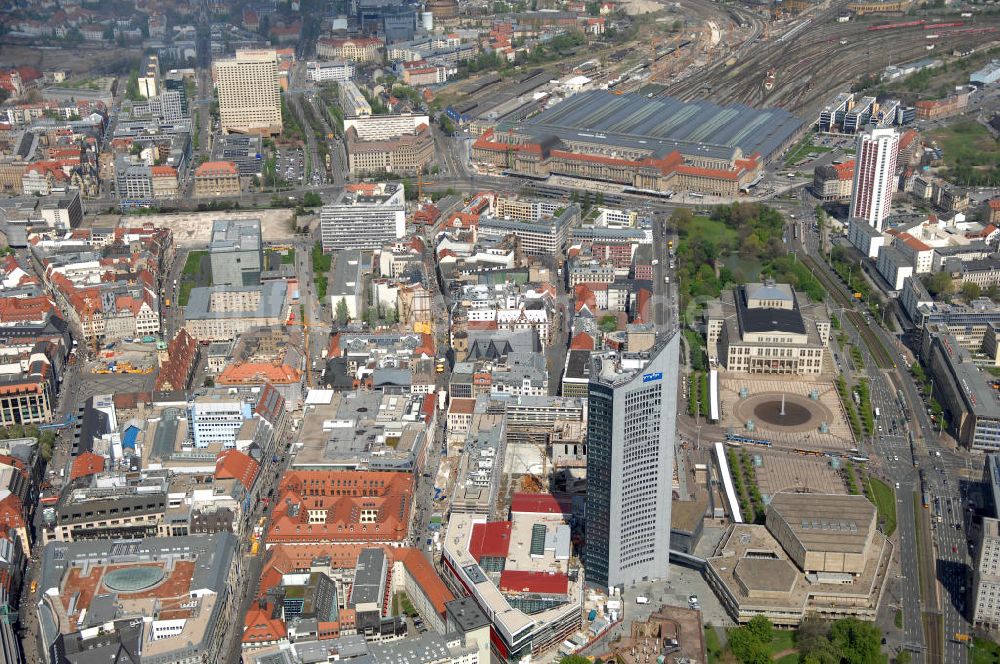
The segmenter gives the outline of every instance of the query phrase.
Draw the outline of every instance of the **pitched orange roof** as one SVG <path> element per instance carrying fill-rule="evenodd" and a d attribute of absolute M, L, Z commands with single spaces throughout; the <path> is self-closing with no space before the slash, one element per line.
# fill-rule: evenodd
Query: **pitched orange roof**
<path fill-rule="evenodd" d="M 289 543 L 352 542 L 399 542 L 407 537 L 412 500 L 414 478 L 412 473 L 367 471 L 303 471 L 290 471 L 282 478 L 269 531 L 266 537 L 267 544 Z M 322 523 L 311 522 L 309 515 L 318 510 L 326 515 Z M 362 522 L 362 511 L 372 510 L 373 521 Z"/>
<path fill-rule="evenodd" d="M 195 177 L 213 176 L 222 175 L 238 175 L 238 169 L 235 163 L 227 161 L 208 161 L 197 167 L 195 171 Z"/>
<path fill-rule="evenodd" d="M 571 339 L 570 350 L 595 350 L 595 342 L 592 336 L 584 332 L 580 332 Z"/>
<path fill-rule="evenodd" d="M 76 457 L 73 461 L 71 468 L 70 481 L 101 472 L 105 469 L 105 458 L 97 454 L 90 452 L 84 452 Z"/>
<path fill-rule="evenodd" d="M 427 598 L 433 605 L 436 612 L 440 615 L 444 615 L 446 603 L 452 601 L 455 597 L 435 571 L 423 552 L 417 549 L 408 547 L 395 549 L 395 560 L 402 562 L 406 570 L 416 582 Z"/>
<path fill-rule="evenodd" d="M 242 640 L 243 644 L 251 644 L 268 643 L 287 638 L 287 630 L 284 622 L 279 618 L 272 618 L 275 608 L 272 602 L 262 601 L 252 603 L 247 612 L 245 619 Z"/>
<path fill-rule="evenodd" d="M 287 384 L 299 382 L 301 378 L 301 371 L 297 368 L 282 364 L 277 364 L 262 362 L 246 362 L 227 366 L 215 381 L 220 385 L 235 385 L 251 383 L 258 383 L 266 381 L 276 384 Z"/>
<path fill-rule="evenodd" d="M 217 457 L 215 475 L 215 479 L 237 479 L 247 488 L 252 486 L 259 469 L 259 464 L 253 459 L 239 450 L 232 449 L 221 452 Z"/>

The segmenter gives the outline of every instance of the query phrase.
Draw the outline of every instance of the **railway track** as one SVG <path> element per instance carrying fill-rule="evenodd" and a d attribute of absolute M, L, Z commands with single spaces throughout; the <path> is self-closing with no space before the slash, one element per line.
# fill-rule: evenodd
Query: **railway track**
<path fill-rule="evenodd" d="M 838 305 L 843 308 L 852 325 L 856 328 L 878 367 L 882 369 L 893 369 L 896 365 L 883 344 L 862 315 L 854 309 L 854 302 L 845 294 L 840 285 L 833 280 L 822 266 L 818 265 L 815 259 L 811 256 L 806 256 L 801 259 L 810 269 Z"/>
<path fill-rule="evenodd" d="M 719 103 L 742 103 L 753 106 L 777 106 L 807 115 L 819 109 L 833 91 L 844 88 L 863 74 L 875 72 L 890 64 L 897 64 L 932 55 L 927 50 L 927 31 L 920 25 L 910 29 L 892 29 L 872 50 L 872 33 L 869 28 L 886 22 L 884 17 L 867 18 L 847 23 L 835 22 L 842 3 L 833 3 L 829 7 L 793 26 L 781 36 L 765 41 L 750 38 L 730 53 L 729 62 L 717 61 L 698 72 L 670 85 L 664 94 L 688 100 L 710 95 Z M 993 17 L 985 17 L 973 25 L 935 27 L 937 49 L 947 51 L 956 46 L 975 46 L 995 39 L 1000 30 L 1000 21 Z M 770 92 L 762 87 L 763 80 L 770 66 L 776 69 L 776 84 Z"/>

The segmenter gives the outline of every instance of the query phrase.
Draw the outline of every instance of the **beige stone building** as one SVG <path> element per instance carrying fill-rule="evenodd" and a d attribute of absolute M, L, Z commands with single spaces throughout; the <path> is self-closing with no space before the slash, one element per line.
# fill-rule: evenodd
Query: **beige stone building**
<path fill-rule="evenodd" d="M 710 358 L 715 358 L 729 371 L 753 373 L 815 375 L 821 374 L 830 332 L 830 321 L 823 305 L 811 302 L 804 294 L 795 292 L 789 285 L 768 282 L 747 284 L 725 293 L 718 301 L 710 303 L 707 313 L 707 343 Z"/>
<path fill-rule="evenodd" d="M 361 140 L 353 127 L 346 132 L 347 152 L 350 172 L 354 176 L 384 172 L 390 172 L 402 174 L 414 174 L 420 169 L 424 169 L 434 158 L 434 141 L 429 127 L 422 125 L 412 133 L 381 140 Z"/>
<path fill-rule="evenodd" d="M 239 171 L 236 163 L 223 161 L 209 161 L 198 166 L 194 173 L 194 196 L 199 197 L 239 196 L 241 192 Z"/>
<path fill-rule="evenodd" d="M 151 167 L 151 174 L 153 197 L 158 199 L 167 198 L 175 198 L 178 194 L 178 174 L 175 167 L 163 165 Z"/>

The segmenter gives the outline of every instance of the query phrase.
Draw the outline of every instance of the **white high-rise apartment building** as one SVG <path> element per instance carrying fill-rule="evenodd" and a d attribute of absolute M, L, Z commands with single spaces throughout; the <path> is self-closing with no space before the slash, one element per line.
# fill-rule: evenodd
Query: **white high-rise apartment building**
<path fill-rule="evenodd" d="M 884 230 L 885 220 L 889 215 L 894 191 L 897 187 L 895 173 L 899 142 L 899 134 L 895 129 L 869 127 L 857 137 L 855 171 L 850 216 L 862 218 L 880 231 Z"/>
<path fill-rule="evenodd" d="M 282 131 L 281 106 L 277 56 L 275 50 L 238 50 L 234 58 L 217 61 L 215 65 L 216 84 L 218 89 L 221 128 L 224 132 L 277 134 Z"/>
<path fill-rule="evenodd" d="M 334 203 L 323 207 L 320 214 L 321 243 L 324 252 L 336 252 L 345 250 L 376 249 L 405 235 L 406 218 L 404 188 L 403 183 L 361 183 L 348 186 L 348 190 Z"/>
<path fill-rule="evenodd" d="M 979 555 L 975 569 L 975 604 L 972 625 L 989 629 L 1000 627 L 1000 524 L 995 518 L 983 518 L 982 535 L 979 547 Z"/>

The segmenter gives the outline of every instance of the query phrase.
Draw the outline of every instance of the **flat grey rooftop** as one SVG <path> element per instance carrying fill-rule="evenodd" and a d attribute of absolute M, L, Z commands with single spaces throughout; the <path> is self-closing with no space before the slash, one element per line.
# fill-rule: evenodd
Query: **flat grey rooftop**
<path fill-rule="evenodd" d="M 758 110 L 739 104 L 720 106 L 704 101 L 686 102 L 670 97 L 648 98 L 637 93 L 618 95 L 602 90 L 592 90 L 575 95 L 532 118 L 521 123 L 522 130 L 536 136 L 554 135 L 562 139 L 645 148 L 660 156 L 675 150 L 687 155 L 726 159 L 731 158 L 734 148 L 740 148 L 746 157 L 758 152 L 766 158 L 789 140 L 802 127 L 803 121 L 787 111 L 778 108 Z"/>

